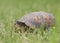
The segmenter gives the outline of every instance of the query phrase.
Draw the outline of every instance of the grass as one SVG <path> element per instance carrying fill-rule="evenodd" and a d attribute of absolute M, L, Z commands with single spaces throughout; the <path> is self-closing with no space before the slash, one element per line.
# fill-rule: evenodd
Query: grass
<path fill-rule="evenodd" d="M 0 43 L 60 43 L 60 0 L 0 0 Z M 35 11 L 45 11 L 53 14 L 55 17 L 56 22 L 55 23 L 55 28 L 48 31 L 42 36 L 40 32 L 40 30 L 38 34 L 32 33 L 34 34 L 26 33 L 29 35 L 25 36 L 24 32 L 21 37 L 20 34 L 14 32 L 14 28 L 13 25 L 14 21 L 19 19 L 20 18 L 25 14 L 30 12 L 34 12 Z"/>

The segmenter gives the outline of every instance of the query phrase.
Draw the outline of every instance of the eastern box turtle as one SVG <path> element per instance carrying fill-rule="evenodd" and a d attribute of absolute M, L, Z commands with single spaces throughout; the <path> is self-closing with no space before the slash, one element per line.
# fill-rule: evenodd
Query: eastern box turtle
<path fill-rule="evenodd" d="M 50 28 L 48 27 L 52 27 L 55 21 L 55 19 L 53 15 L 49 13 L 41 11 L 39 12 L 32 12 L 25 15 L 21 18 L 19 20 L 15 21 L 14 25 L 16 30 L 20 31 L 20 33 L 23 29 L 25 31 L 29 29 L 27 28 L 31 28 L 33 31 L 35 27 L 36 28 L 40 28 L 40 27 L 43 23 L 44 30 Z"/>

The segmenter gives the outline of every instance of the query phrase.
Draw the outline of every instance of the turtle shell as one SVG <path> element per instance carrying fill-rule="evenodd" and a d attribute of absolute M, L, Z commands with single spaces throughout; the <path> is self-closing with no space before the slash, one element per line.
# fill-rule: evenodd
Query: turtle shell
<path fill-rule="evenodd" d="M 21 18 L 17 20 L 18 22 L 22 23 L 23 23 L 27 26 L 34 29 L 35 28 L 41 28 L 39 27 L 43 24 L 45 25 L 43 27 L 47 28 L 51 27 L 54 23 L 54 16 L 52 14 L 45 12 L 42 11 L 38 12 L 32 12 L 25 15 Z M 17 24 L 20 25 L 19 23 Z"/>

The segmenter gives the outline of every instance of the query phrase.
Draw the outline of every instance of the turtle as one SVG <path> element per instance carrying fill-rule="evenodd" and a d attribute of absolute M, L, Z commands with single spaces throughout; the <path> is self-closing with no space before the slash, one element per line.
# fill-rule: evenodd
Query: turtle
<path fill-rule="evenodd" d="M 14 25 L 15 29 L 16 30 L 20 32 L 23 30 L 24 30 L 24 32 L 28 30 L 29 29 L 34 30 L 36 27 L 36 29 L 41 27 L 42 23 L 43 24 L 44 30 L 48 29 L 48 28 L 53 26 L 55 22 L 55 16 L 54 18 L 53 14 L 42 11 L 38 11 L 40 12 L 34 12 L 28 13 L 23 16 L 19 19 L 15 21 Z"/>

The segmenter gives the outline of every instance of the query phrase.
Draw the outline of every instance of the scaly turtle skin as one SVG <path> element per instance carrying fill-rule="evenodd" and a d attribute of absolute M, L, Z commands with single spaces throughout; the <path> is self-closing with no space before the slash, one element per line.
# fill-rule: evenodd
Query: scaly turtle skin
<path fill-rule="evenodd" d="M 49 13 L 41 11 L 39 12 L 32 12 L 25 15 L 20 19 L 16 21 L 14 27 L 15 25 L 15 29 L 19 30 L 21 33 L 21 30 L 25 30 L 24 31 L 28 30 L 28 28 L 31 28 L 33 30 L 35 28 L 40 28 L 40 27 L 43 23 L 44 30 L 47 28 L 51 27 L 51 25 L 52 27 L 55 21 L 55 19 L 53 15 Z"/>

